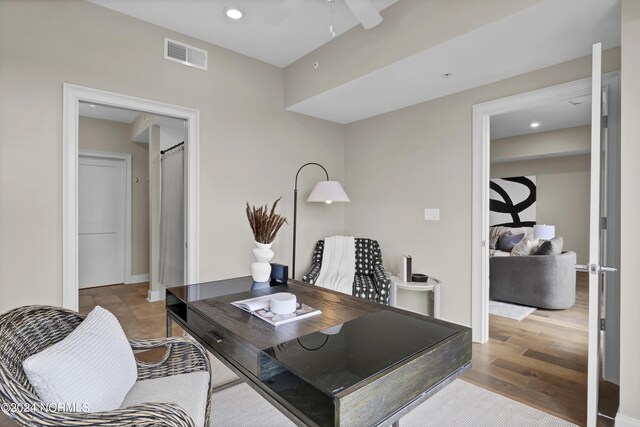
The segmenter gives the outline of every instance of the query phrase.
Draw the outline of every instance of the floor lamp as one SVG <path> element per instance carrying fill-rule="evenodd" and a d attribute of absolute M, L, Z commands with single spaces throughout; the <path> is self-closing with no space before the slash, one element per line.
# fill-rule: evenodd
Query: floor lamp
<path fill-rule="evenodd" d="M 303 165 L 299 168 L 295 176 L 294 195 L 294 208 L 293 231 L 293 248 L 292 267 L 291 278 L 295 279 L 296 249 L 297 213 L 298 178 L 300 171 L 307 166 L 312 165 L 316 165 L 323 169 L 326 176 L 326 180 L 317 183 L 307 199 L 307 202 L 324 202 L 328 204 L 335 202 L 350 202 L 349 198 L 341 185 L 338 181 L 330 181 L 328 173 L 324 167 L 318 163 L 311 162 Z"/>

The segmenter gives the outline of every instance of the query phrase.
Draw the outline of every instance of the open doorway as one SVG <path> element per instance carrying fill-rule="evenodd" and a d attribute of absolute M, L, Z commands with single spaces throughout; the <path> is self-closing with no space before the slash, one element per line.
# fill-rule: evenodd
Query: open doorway
<path fill-rule="evenodd" d="M 118 284 L 130 284 L 154 281 L 148 288 L 152 290 L 184 283 L 184 169 L 183 146 L 187 138 L 186 120 L 154 115 L 138 111 L 84 102 L 79 103 L 78 215 L 79 237 L 79 289 Z M 158 298 L 149 293 L 150 301 Z"/>
<path fill-rule="evenodd" d="M 87 315 L 97 304 L 118 315 L 125 330 L 132 336 L 140 338 L 151 338 L 158 335 L 156 324 L 163 325 L 164 305 L 159 301 L 165 287 L 184 285 L 185 210 L 184 145 L 187 141 L 187 122 L 181 119 L 80 101 L 78 125 L 78 260 L 79 312 Z"/>
<path fill-rule="evenodd" d="M 473 325 L 474 341 L 487 344 L 475 346 L 482 366 L 473 366 L 493 379 L 488 381 L 496 391 L 580 424 L 585 424 L 587 412 L 587 390 L 591 333 L 588 274 L 575 275 L 572 267 L 585 262 L 590 250 L 587 242 L 591 226 L 590 201 L 593 188 L 591 153 L 591 78 L 485 103 L 474 107 L 474 197 L 474 224 Z M 604 231 L 608 236 L 603 252 L 608 255 L 609 263 L 617 265 L 619 239 L 618 160 L 619 89 L 617 72 L 603 77 L 603 98 L 609 107 L 604 119 L 604 133 L 608 134 L 609 148 L 597 153 L 605 166 L 600 175 L 606 177 L 603 193 L 611 196 L 603 202 L 608 215 Z M 605 422 L 616 412 L 619 352 L 617 321 L 619 314 L 615 307 L 616 276 L 612 274 L 610 282 L 605 287 L 606 329 L 603 340 L 604 363 L 600 385 L 600 420 Z M 509 247 L 499 245 L 500 233 L 508 231 L 520 251 L 531 251 L 536 244 L 535 237 L 550 242 L 555 236 L 563 236 L 564 252 L 543 267 L 533 255 L 509 253 Z M 517 309 L 528 308 L 529 312 L 513 313 L 516 319 L 490 314 L 490 295 L 493 299 L 513 304 Z M 571 252 L 574 258 L 562 264 L 559 257 L 569 257 Z M 542 235 L 533 236 L 535 225 Z"/>
<path fill-rule="evenodd" d="M 63 160 L 63 216 L 64 220 L 63 273 L 63 306 L 78 311 L 79 288 L 120 283 L 149 282 L 147 299 L 154 302 L 163 298 L 167 268 L 173 269 L 171 285 L 197 282 L 198 260 L 198 149 L 199 145 L 198 124 L 199 115 L 196 110 L 65 84 L 63 140 L 65 154 Z M 165 185 L 165 200 L 167 187 L 172 187 L 181 204 L 169 199 L 170 205 L 178 206 L 183 227 L 173 218 L 171 224 L 180 226 L 161 230 L 161 202 L 162 180 L 169 175 L 180 177 L 177 185 Z M 161 238 L 171 234 L 179 239 L 179 244 L 168 249 Z M 166 173 L 174 167 L 164 161 L 174 159 L 179 156 L 179 173 Z M 172 262 L 162 262 L 162 253 L 168 254 Z M 163 214 L 176 216 L 174 211 Z M 100 264 L 105 257 L 108 262 Z"/>

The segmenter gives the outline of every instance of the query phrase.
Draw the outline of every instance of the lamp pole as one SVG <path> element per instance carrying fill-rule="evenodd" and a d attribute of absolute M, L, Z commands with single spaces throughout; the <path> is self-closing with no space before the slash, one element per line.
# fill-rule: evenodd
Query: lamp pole
<path fill-rule="evenodd" d="M 294 194 L 294 209 L 293 232 L 293 246 L 292 267 L 291 278 L 295 279 L 296 250 L 296 244 L 297 222 L 297 203 L 298 187 L 297 189 L 298 181 L 298 177 L 301 170 L 307 166 L 311 165 L 315 165 L 320 167 L 324 171 L 326 176 L 326 180 L 329 181 L 329 176 L 327 170 L 323 166 L 318 163 L 313 162 L 309 162 L 301 166 L 298 170 L 295 177 Z"/>

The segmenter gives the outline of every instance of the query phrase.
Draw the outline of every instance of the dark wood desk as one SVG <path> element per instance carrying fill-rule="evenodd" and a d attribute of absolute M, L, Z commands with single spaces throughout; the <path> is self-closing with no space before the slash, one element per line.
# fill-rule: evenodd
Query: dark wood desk
<path fill-rule="evenodd" d="M 454 379 L 471 365 L 471 330 L 465 327 L 291 280 L 288 285 L 251 291 L 251 277 L 246 277 L 167 289 L 167 331 L 169 335 L 171 320 L 176 322 L 279 410 L 298 425 L 319 426 L 367 426 L 393 423 Z M 229 302 L 277 292 L 291 292 L 303 303 L 321 310 L 323 314 L 276 327 L 233 306 Z"/>

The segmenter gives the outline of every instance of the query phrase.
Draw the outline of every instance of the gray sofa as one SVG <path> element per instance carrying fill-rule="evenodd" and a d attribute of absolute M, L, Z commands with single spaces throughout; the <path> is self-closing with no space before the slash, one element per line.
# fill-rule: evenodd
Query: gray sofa
<path fill-rule="evenodd" d="M 557 255 L 506 256 L 490 258 L 490 299 L 547 309 L 564 309 L 572 307 L 575 303 L 576 277 L 575 267 L 576 261 L 576 253 L 570 251 Z"/>

